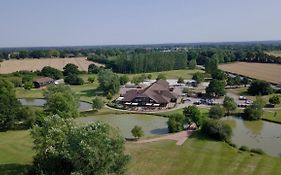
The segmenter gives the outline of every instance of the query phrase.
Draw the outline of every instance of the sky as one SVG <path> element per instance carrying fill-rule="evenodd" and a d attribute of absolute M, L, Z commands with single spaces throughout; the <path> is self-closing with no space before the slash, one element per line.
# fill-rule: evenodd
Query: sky
<path fill-rule="evenodd" d="M 281 14 L 280 10 L 281 4 L 281 0 L 0 0 L 0 47 L 64 46 L 108 45 L 125 44 L 151 44 L 174 43 L 213 42 L 238 41 L 250 41 L 281 40 Z"/>

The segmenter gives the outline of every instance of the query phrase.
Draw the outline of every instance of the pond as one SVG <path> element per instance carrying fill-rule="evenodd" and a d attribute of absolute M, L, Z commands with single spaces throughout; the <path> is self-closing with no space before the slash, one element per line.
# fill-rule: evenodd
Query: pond
<path fill-rule="evenodd" d="M 19 98 L 21 99 L 17 99 L 21 102 L 22 105 L 27 106 L 44 106 L 45 102 L 46 104 L 46 99 L 40 98 Z M 80 112 L 92 110 L 92 104 L 87 102 L 81 101 L 79 101 L 79 110 Z"/>
<path fill-rule="evenodd" d="M 259 148 L 266 152 L 269 155 L 277 157 L 281 157 L 281 125 L 270 122 L 259 120 L 261 121 L 245 121 L 238 117 L 228 117 L 224 119 L 223 120 L 227 123 L 233 128 L 233 132 L 232 141 L 233 143 L 237 144 L 237 146 L 245 145 L 249 147 L 250 148 Z"/>
<path fill-rule="evenodd" d="M 130 138 L 132 138 L 131 129 L 136 125 L 141 126 L 144 132 L 144 136 L 146 137 L 159 135 L 168 133 L 168 128 L 167 123 L 168 119 L 163 117 L 149 115 L 135 114 L 120 114 L 118 115 L 114 114 L 110 114 L 108 115 L 101 115 L 86 117 L 80 118 L 76 120 L 78 120 L 85 123 L 89 122 L 93 122 L 100 121 L 107 123 L 113 127 L 118 129 L 123 137 Z"/>

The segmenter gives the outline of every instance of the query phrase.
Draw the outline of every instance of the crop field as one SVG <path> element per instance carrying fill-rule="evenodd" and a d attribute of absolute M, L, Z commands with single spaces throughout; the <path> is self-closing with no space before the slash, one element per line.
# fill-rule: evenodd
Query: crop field
<path fill-rule="evenodd" d="M 274 56 L 281 57 L 281 51 L 280 50 L 276 50 L 276 51 L 265 52 L 269 55 L 273 55 Z"/>
<path fill-rule="evenodd" d="M 281 65 L 279 64 L 258 63 L 250 63 L 242 62 L 239 62 L 235 63 L 225 64 L 219 65 L 219 67 L 221 70 L 237 74 L 257 79 L 279 84 L 281 83 Z"/>
<path fill-rule="evenodd" d="M 80 71 L 88 71 L 88 66 L 91 64 L 96 64 L 97 66 L 101 66 L 101 65 L 87 60 L 86 57 L 81 57 L 77 58 L 51 58 L 31 59 L 23 59 L 19 60 L 15 59 L 5 61 L 0 63 L 0 74 L 5 74 L 23 70 L 33 71 L 40 70 L 45 66 L 50 66 L 56 68 L 60 70 L 63 70 L 63 68 L 66 64 L 71 63 L 77 65 Z"/>

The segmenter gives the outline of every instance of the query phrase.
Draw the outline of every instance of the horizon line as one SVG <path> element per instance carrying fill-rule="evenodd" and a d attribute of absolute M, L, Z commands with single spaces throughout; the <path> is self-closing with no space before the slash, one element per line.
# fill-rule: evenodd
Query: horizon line
<path fill-rule="evenodd" d="M 281 39 L 276 39 L 278 40 L 256 40 L 232 41 L 212 41 L 194 42 L 174 42 L 156 43 L 148 43 L 130 44 L 110 44 L 84 45 L 62 45 L 46 46 L 40 45 L 42 46 L 16 46 L 0 47 L 0 49 L 19 49 L 37 48 L 66 48 L 85 47 L 116 47 L 120 46 L 124 47 L 129 46 L 147 46 L 166 45 L 198 45 L 203 44 L 201 45 L 212 44 L 230 44 L 249 43 L 254 43 L 273 42 L 281 42 Z"/>

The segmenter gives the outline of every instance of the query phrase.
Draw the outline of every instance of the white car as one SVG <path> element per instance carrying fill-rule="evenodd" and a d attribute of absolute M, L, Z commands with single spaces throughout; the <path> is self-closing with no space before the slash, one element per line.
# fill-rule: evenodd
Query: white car
<path fill-rule="evenodd" d="M 248 99 L 244 96 L 239 96 L 239 100 L 246 100 Z"/>

